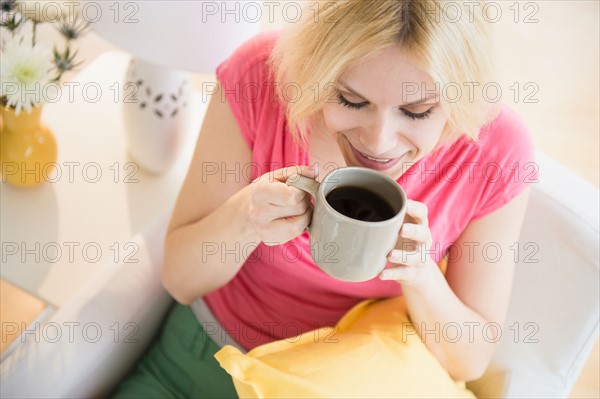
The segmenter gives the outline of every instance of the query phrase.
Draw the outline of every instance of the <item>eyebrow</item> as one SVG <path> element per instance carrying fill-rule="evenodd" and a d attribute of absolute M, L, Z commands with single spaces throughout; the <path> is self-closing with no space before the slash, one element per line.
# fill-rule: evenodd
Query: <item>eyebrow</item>
<path fill-rule="evenodd" d="M 353 94 L 361 98 L 366 101 L 369 101 L 366 97 L 362 95 L 350 87 L 345 83 L 341 81 L 338 81 L 338 85 L 343 87 L 344 89 Z M 425 96 L 425 97 L 418 100 L 401 105 L 401 107 L 415 105 L 424 103 L 429 100 L 436 97 L 436 95 L 432 95 L 434 96 Z"/>

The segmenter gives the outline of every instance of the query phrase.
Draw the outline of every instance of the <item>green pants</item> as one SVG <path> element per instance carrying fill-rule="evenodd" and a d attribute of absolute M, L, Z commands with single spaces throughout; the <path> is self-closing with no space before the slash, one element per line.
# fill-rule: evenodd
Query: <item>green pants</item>
<path fill-rule="evenodd" d="M 113 398 L 142 398 L 146 399 L 161 398 L 237 398 L 231 377 L 221 368 L 213 356 L 220 348 L 208 337 L 195 317 L 190 307 L 176 303 L 171 309 L 163 326 L 158 336 L 139 363 L 135 367 L 128 377 L 123 380 L 113 393 Z"/>

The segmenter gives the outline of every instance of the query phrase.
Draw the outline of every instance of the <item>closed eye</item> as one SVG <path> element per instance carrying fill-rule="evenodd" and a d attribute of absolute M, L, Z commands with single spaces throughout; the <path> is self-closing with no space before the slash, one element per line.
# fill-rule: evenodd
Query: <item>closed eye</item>
<path fill-rule="evenodd" d="M 401 109 L 402 112 L 411 119 L 414 120 L 422 120 L 428 118 L 433 111 L 433 107 L 431 108 L 430 108 L 426 111 L 422 113 L 413 113 L 404 109 Z"/>
<path fill-rule="evenodd" d="M 356 110 L 361 109 L 367 106 L 369 102 L 354 103 L 349 101 L 340 93 L 338 93 L 338 103 L 345 107 Z M 425 119 L 429 117 L 433 111 L 433 106 L 426 111 L 421 113 L 414 113 L 402 108 L 400 109 L 402 113 L 412 120 L 421 120 Z"/>
<path fill-rule="evenodd" d="M 348 108 L 353 109 L 360 109 L 368 105 L 368 102 L 354 103 L 349 101 L 340 93 L 338 93 L 338 103 Z"/>

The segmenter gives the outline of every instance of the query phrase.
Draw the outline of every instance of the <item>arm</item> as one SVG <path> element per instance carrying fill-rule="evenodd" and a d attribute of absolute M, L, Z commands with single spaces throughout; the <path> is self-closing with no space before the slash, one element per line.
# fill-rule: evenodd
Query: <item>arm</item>
<path fill-rule="evenodd" d="M 244 200 L 241 190 L 249 184 L 238 176 L 228 175 L 221 179 L 221 169 L 234 170 L 236 163 L 244 164 L 251 161 L 251 151 L 242 136 L 228 105 L 220 100 L 220 85 L 219 90 L 213 95 L 209 104 L 189 170 L 180 192 L 167 230 L 164 261 L 161 273 L 161 280 L 166 290 L 179 302 L 189 304 L 197 297 L 207 293 L 226 283 L 234 276 L 245 259 L 230 256 L 226 264 L 220 262 L 220 251 L 208 257 L 208 246 L 214 252 L 214 247 L 234 248 L 236 242 L 259 242 L 259 238 L 255 234 L 241 211 L 244 207 Z M 198 273 L 198 261 L 205 261 L 206 266 L 202 273 Z M 211 174 L 215 167 L 217 174 Z"/>
<path fill-rule="evenodd" d="M 460 249 L 462 255 L 449 260 L 446 276 L 442 274 L 435 262 L 421 250 L 412 255 L 404 255 L 407 262 L 401 267 L 389 270 L 391 277 L 400 281 L 411 319 L 424 342 L 454 379 L 464 381 L 476 379 L 482 375 L 490 361 L 499 337 L 493 335 L 501 332 L 492 327 L 483 330 L 487 323 L 497 323 L 502 326 L 507 312 L 515 267 L 512 255 L 508 255 L 508 248 L 517 241 L 526 209 L 529 190 L 526 190 L 502 208 L 469 224 L 451 251 Z M 416 242 L 426 243 L 431 239 L 428 226 L 426 207 L 419 203 L 413 203 L 412 216 L 417 223 L 413 225 L 417 232 Z M 488 262 L 481 248 L 487 243 L 497 243 L 504 253 L 495 263 Z M 424 263 L 421 258 L 426 258 Z"/>
<path fill-rule="evenodd" d="M 253 249 L 262 242 L 286 241 L 302 233 L 310 218 L 307 199 L 301 190 L 278 183 L 286 180 L 288 175 L 300 172 L 307 174 L 306 169 L 286 168 L 265 174 L 250 184 L 248 177 L 231 171 L 241 171 L 252 159 L 252 152 L 243 137 L 227 102 L 221 100 L 221 84 L 211 98 L 189 170 L 178 197 L 165 240 L 165 253 L 161 276 L 162 285 L 178 302 L 186 304 L 227 284 L 238 272 Z M 299 216 L 291 219 L 282 219 L 286 216 Z"/>

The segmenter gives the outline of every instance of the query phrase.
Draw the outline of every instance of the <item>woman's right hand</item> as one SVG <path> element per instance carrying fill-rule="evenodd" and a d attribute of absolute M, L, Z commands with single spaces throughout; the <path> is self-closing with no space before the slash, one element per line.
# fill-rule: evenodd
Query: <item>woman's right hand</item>
<path fill-rule="evenodd" d="M 311 195 L 299 189 L 285 184 L 288 178 L 297 173 L 314 179 L 318 174 L 318 167 L 294 166 L 276 170 L 262 175 L 251 183 L 249 187 L 250 197 L 248 210 L 250 223 L 262 242 L 268 245 L 278 245 L 293 239 L 302 234 L 310 222 L 312 214 Z"/>

